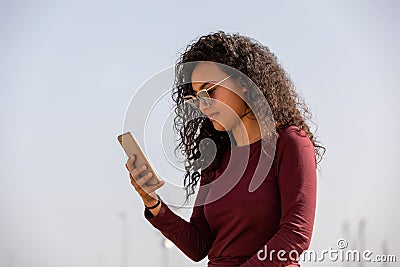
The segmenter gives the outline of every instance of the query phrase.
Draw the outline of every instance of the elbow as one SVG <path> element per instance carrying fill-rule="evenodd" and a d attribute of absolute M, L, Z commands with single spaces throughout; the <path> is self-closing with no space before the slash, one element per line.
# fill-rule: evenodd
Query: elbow
<path fill-rule="evenodd" d="M 196 258 L 191 259 L 195 262 L 199 262 L 205 258 L 206 257 L 199 257 L 197 258 Z"/>
<path fill-rule="evenodd" d="M 187 247 L 183 250 L 181 249 L 184 254 L 189 257 L 192 261 L 196 262 L 200 262 L 201 261 L 208 256 L 208 254 L 210 250 L 211 245 L 213 241 L 212 239 L 203 239 L 199 237 L 197 237 L 198 242 L 189 248 Z"/>
<path fill-rule="evenodd" d="M 310 231 L 302 231 L 298 229 L 285 229 L 284 233 L 282 237 L 282 240 L 284 240 L 285 246 L 288 251 L 293 250 L 295 250 L 300 254 L 309 248 L 311 242 L 312 232 Z"/>
<path fill-rule="evenodd" d="M 199 262 L 204 259 L 207 255 L 206 254 L 194 253 L 196 254 L 187 255 L 189 258 L 195 262 Z"/>
<path fill-rule="evenodd" d="M 305 251 L 309 248 L 311 242 L 310 241 L 312 240 L 308 239 L 303 239 L 305 240 L 301 243 L 299 245 L 298 249 L 300 253 L 304 252 Z"/>
<path fill-rule="evenodd" d="M 311 241 L 311 234 L 305 235 L 298 234 L 297 236 L 297 240 L 295 248 L 300 254 L 307 250 L 309 248 Z"/>

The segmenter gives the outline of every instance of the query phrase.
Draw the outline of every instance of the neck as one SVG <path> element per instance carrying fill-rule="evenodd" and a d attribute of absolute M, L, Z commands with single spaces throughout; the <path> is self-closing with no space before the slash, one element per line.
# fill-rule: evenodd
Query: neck
<path fill-rule="evenodd" d="M 244 116 L 235 127 L 232 128 L 232 133 L 234 137 L 236 142 L 236 146 L 243 146 L 248 145 L 254 142 L 255 142 L 261 138 L 261 133 L 257 120 L 248 118 L 248 116 Z"/>

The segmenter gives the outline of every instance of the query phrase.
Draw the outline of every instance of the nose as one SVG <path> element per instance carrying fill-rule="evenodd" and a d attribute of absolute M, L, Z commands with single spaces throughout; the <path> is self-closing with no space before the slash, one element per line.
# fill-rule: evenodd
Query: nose
<path fill-rule="evenodd" d="M 210 105 L 205 105 L 207 104 L 203 102 L 205 101 L 200 100 L 198 104 L 199 106 L 200 111 L 204 114 L 206 113 L 204 112 L 212 106 Z"/>
<path fill-rule="evenodd" d="M 210 97 L 206 97 L 208 98 L 200 98 L 198 103 L 200 111 L 204 113 L 203 111 L 204 111 L 212 107 L 215 103 L 214 104 L 214 99 Z"/>

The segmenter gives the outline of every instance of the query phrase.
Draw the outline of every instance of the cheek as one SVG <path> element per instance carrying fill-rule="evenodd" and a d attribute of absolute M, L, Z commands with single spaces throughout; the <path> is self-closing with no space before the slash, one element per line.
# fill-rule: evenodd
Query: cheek
<path fill-rule="evenodd" d="M 212 120 L 213 125 L 216 130 L 221 131 L 231 130 L 240 120 L 240 118 L 236 110 L 234 110 L 228 106 L 224 104 L 221 105 L 221 106 L 217 108 L 217 109 L 219 113 L 215 120 Z"/>
<path fill-rule="evenodd" d="M 243 100 L 238 96 L 236 94 L 232 93 L 230 97 L 226 99 L 222 99 L 218 102 L 216 106 L 217 110 L 226 116 L 232 119 L 239 119 L 238 117 L 243 113 L 245 108 L 245 104 Z"/>
<path fill-rule="evenodd" d="M 226 93 L 226 91 L 223 95 L 215 96 L 215 101 L 214 105 L 215 107 L 215 111 L 219 112 L 219 114 L 216 118 L 216 120 L 212 120 L 215 129 L 219 131 L 224 131 L 232 129 L 240 120 L 240 115 L 242 115 L 245 109 L 245 104 L 243 100 L 239 96 L 232 92 Z"/>

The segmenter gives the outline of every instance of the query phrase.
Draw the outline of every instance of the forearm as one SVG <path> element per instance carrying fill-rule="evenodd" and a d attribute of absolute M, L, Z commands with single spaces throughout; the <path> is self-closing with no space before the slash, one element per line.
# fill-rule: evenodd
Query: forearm
<path fill-rule="evenodd" d="M 155 210 L 156 216 L 152 217 L 153 213 L 148 211 L 145 215 L 148 221 L 166 237 L 170 240 L 186 255 L 194 261 L 199 261 L 206 257 L 214 239 L 214 236 L 209 227 L 208 224 L 203 217 L 199 215 L 203 207 L 195 207 L 193 214 L 189 223 L 171 211 L 165 202 L 161 204 L 156 212 Z"/>

